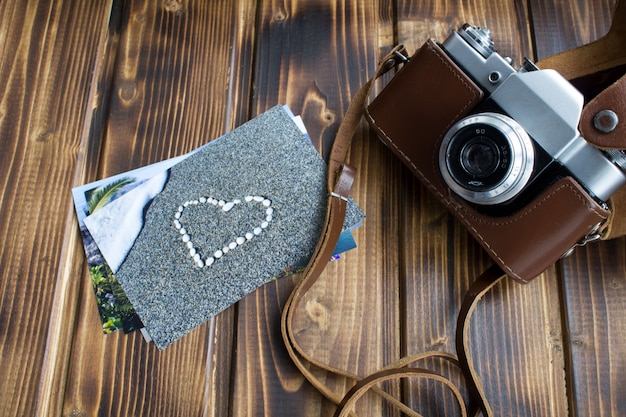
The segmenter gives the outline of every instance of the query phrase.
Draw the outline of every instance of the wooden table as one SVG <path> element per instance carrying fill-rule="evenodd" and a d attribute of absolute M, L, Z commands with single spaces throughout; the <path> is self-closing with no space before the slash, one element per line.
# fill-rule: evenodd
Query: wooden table
<path fill-rule="evenodd" d="M 263 416 L 330 416 L 335 408 L 305 383 L 286 355 L 279 333 L 279 314 L 293 284 L 293 278 L 268 284 L 165 350 L 146 344 L 139 333 L 102 335 L 70 194 L 72 187 L 187 152 L 277 104 L 286 103 L 302 117 L 318 150 L 332 140 L 351 97 L 373 72 L 379 57 L 395 43 L 404 43 L 411 53 L 430 36 L 440 40 L 465 21 L 491 28 L 498 49 L 519 63 L 523 54 L 539 59 L 598 38 L 607 32 L 615 0 L 352 1 L 318 0 L 291 2 L 233 0 L 213 1 L 32 1 L 0 3 L 0 190 L 0 276 L 0 415 L 5 416 Z M 364 123 L 348 156 L 359 172 L 353 196 L 368 216 L 356 235 L 359 248 L 329 266 L 314 290 L 315 300 L 309 311 L 311 342 L 307 347 L 318 358 L 355 373 L 366 374 L 403 355 L 434 349 L 454 352 L 454 323 L 461 297 L 472 278 L 490 262 L 482 250 L 376 138 Z M 620 239 L 584 247 L 525 286 L 506 280 L 485 297 L 472 320 L 472 353 L 496 416 L 626 416 L 626 240 Z M 409 381 L 386 386 L 429 415 L 450 415 L 450 403 L 436 386 Z M 359 415 L 400 415 L 374 395 L 358 404 Z M 347 382 L 329 378 L 328 383 L 339 391 L 347 389 Z"/>

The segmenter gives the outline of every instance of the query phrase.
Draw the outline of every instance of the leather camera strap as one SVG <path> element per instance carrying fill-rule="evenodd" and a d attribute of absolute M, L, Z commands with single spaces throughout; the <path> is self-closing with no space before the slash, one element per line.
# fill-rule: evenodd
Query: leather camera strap
<path fill-rule="evenodd" d="M 481 413 L 486 417 L 493 416 L 492 411 L 486 399 L 481 381 L 474 368 L 469 351 L 469 325 L 472 314 L 481 298 L 507 275 L 496 264 L 489 268 L 471 285 L 464 298 L 457 321 L 456 338 L 457 356 L 443 352 L 428 352 L 403 358 L 366 377 L 355 375 L 320 362 L 299 345 L 294 328 L 294 314 L 308 291 L 314 284 L 330 259 L 343 227 L 347 201 L 356 171 L 345 164 L 346 155 L 368 99 L 372 85 L 378 77 L 406 60 L 406 51 L 401 47 L 396 47 L 382 61 L 375 74 L 356 94 L 347 111 L 338 132 L 329 157 L 328 186 L 329 193 L 325 224 L 313 255 L 285 305 L 281 320 L 281 333 L 290 357 L 301 373 L 316 389 L 337 406 L 335 417 L 351 415 L 355 404 L 363 395 L 371 390 L 378 393 L 403 413 L 409 416 L 419 417 L 420 414 L 411 409 L 400 400 L 385 392 L 379 387 L 380 383 L 393 379 L 410 378 L 421 378 L 439 382 L 450 391 L 458 404 L 461 416 L 475 416 Z M 451 362 L 461 369 L 470 393 L 469 405 L 465 403 L 460 391 L 449 379 L 428 369 L 411 365 L 424 358 L 436 358 Z M 596 53 L 615 45 L 615 38 L 623 48 L 625 2 L 618 0 L 614 22 L 605 45 L 600 41 L 589 50 Z M 581 68 L 596 59 L 581 59 L 590 51 L 580 51 L 568 56 L 544 60 L 539 66 L 563 71 L 567 68 Z M 353 380 L 356 384 L 346 393 L 337 393 L 329 388 L 313 369 L 312 365 L 323 371 Z M 622 92 L 626 82 L 623 76 L 619 87 Z M 589 73 L 596 72 L 599 68 L 593 68 Z M 578 77 L 582 73 L 571 74 Z"/>
<path fill-rule="evenodd" d="M 406 61 L 406 51 L 400 46 L 395 48 L 383 59 L 374 76 L 360 89 L 351 102 L 337 134 L 329 158 L 328 188 L 329 193 L 325 223 L 315 251 L 285 305 L 281 321 L 281 333 L 290 357 L 299 370 L 312 385 L 329 400 L 338 406 L 336 416 L 349 415 L 355 402 L 370 389 L 377 392 L 402 412 L 409 416 L 421 416 L 396 398 L 377 387 L 380 383 L 391 379 L 410 378 L 422 378 L 438 381 L 451 391 L 458 404 L 461 415 L 466 416 L 480 411 L 486 416 L 491 416 L 491 411 L 483 393 L 482 385 L 475 372 L 471 362 L 470 356 L 466 354 L 468 336 L 467 332 L 469 320 L 479 299 L 505 275 L 499 267 L 494 266 L 487 270 L 471 287 L 465 297 L 458 320 L 456 341 L 459 357 L 445 352 L 428 352 L 403 358 L 364 378 L 333 367 L 321 362 L 305 351 L 299 344 L 294 331 L 294 314 L 307 292 L 317 280 L 330 259 L 343 227 L 347 200 L 353 183 L 355 171 L 345 163 L 346 156 L 373 84 L 377 78 L 400 63 Z M 428 369 L 410 366 L 415 362 L 427 358 L 437 358 L 451 362 L 463 371 L 473 399 L 469 406 L 465 404 L 460 391 L 453 383 L 443 376 Z M 347 394 L 339 394 L 333 391 L 318 378 L 310 365 L 332 374 L 352 379 L 356 384 Z"/>

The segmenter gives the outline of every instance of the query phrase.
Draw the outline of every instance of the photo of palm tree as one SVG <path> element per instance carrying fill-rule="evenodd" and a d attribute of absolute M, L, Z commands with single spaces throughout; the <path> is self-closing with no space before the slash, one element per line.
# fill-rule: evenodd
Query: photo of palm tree
<path fill-rule="evenodd" d="M 92 284 L 101 321 L 103 332 L 107 334 L 118 330 L 122 330 L 127 333 L 142 328 L 142 323 L 119 283 L 106 262 L 88 230 L 81 220 L 80 228 L 87 259 L 91 284 Z M 123 177 L 112 181 L 96 188 L 84 190 L 86 204 L 80 210 L 86 215 L 92 214 L 136 186 L 136 179 L 129 177 Z"/>
<path fill-rule="evenodd" d="M 144 328 L 141 321 L 86 226 L 84 219 L 142 184 L 157 175 L 166 171 L 172 166 L 190 155 L 186 154 L 140 168 L 73 188 L 72 193 L 78 222 L 88 265 L 90 279 L 94 292 L 101 320 L 103 332 L 106 334 L 121 330 L 128 332 Z"/>
<path fill-rule="evenodd" d="M 92 214 L 113 200 L 116 194 L 125 186 L 133 183 L 135 181 L 131 178 L 123 177 L 95 190 L 91 193 L 88 200 L 88 214 Z"/>
<path fill-rule="evenodd" d="M 210 145 L 218 145 L 215 151 L 204 153 L 210 155 L 219 154 L 219 159 L 224 167 L 216 172 L 245 171 L 244 167 L 239 170 L 230 166 L 222 156 L 225 151 L 232 151 L 233 141 L 225 141 L 219 138 L 187 154 L 77 187 L 72 190 L 76 212 L 87 260 L 90 280 L 92 285 L 104 333 L 111 333 L 117 330 L 128 332 L 141 329 L 146 340 L 154 339 L 154 334 L 144 316 L 145 308 L 141 308 L 143 323 L 125 291 L 126 289 L 140 308 L 142 300 L 153 298 L 151 286 L 147 284 L 145 297 L 138 297 L 129 287 L 140 281 L 150 282 L 154 278 L 151 273 L 132 271 L 138 261 L 134 257 L 123 272 L 120 268 L 126 263 L 127 257 L 134 250 L 138 237 L 144 230 L 146 215 L 155 197 L 160 194 L 169 181 L 172 170 L 187 158 Z M 343 252 L 357 247 L 350 231 L 361 225 L 363 214 L 354 201 L 349 200 L 347 224 L 335 252 L 336 259 Z M 262 274 L 254 288 L 265 282 L 299 272 L 308 260 L 305 254 L 298 254 L 282 261 L 280 266 Z M 302 136 L 308 139 L 306 132 L 296 117 L 291 116 L 298 130 L 291 129 L 291 135 L 286 142 L 312 154 L 308 160 L 314 161 L 320 167 L 306 171 L 323 173 L 323 162 L 307 141 L 300 143 Z M 295 246 L 302 246 L 303 234 L 309 239 L 317 233 L 303 233 L 300 229 L 311 222 L 297 222 L 293 229 L 294 235 L 287 234 L 284 246 L 290 250 Z M 214 314 L 241 298 L 247 292 L 237 289 L 212 304 L 210 311 Z M 181 176 L 188 179 L 174 190 L 185 190 L 189 187 L 188 180 L 205 167 L 214 165 L 201 163 L 200 167 L 190 168 L 192 174 Z M 266 181 L 268 176 L 248 175 L 240 178 L 234 173 L 230 177 L 240 187 L 243 179 L 255 181 L 260 177 Z M 189 273 L 186 268 L 184 273 L 170 273 L 164 269 L 167 280 L 174 281 Z M 271 263 L 279 263 L 274 259 L 279 255 L 284 256 L 289 251 L 270 251 Z M 159 235 L 144 240 L 144 249 L 160 239 Z M 293 152 L 292 164 L 298 164 L 301 159 L 301 153 Z M 247 188 L 255 190 L 267 186 L 256 184 Z M 176 258 L 172 266 L 189 260 Z M 282 119 L 290 114 L 289 110 L 280 113 Z M 171 223 L 168 216 L 159 226 Z M 254 264 L 247 269 L 256 271 L 258 265 Z M 243 254 L 252 263 L 254 257 Z M 257 158 L 264 152 L 256 152 L 253 157 Z M 140 253 L 144 252 L 141 245 L 136 251 Z M 239 280 L 231 279 L 231 287 Z M 316 206 L 312 204 L 303 204 L 308 208 Z M 257 279 L 256 272 L 249 279 Z M 249 284 L 243 279 L 242 287 Z M 267 158 L 274 154 L 265 152 Z M 224 182 L 222 177 L 216 184 Z"/>
<path fill-rule="evenodd" d="M 86 227 L 81 227 L 81 231 L 86 250 L 89 267 L 89 274 L 94 291 L 104 333 L 108 334 L 120 329 L 127 333 L 142 328 L 142 323 L 115 276 L 104 259 Z M 87 213 L 92 214 L 114 200 L 122 191 L 125 187 L 136 182 L 133 178 L 125 177 L 88 192 Z"/>

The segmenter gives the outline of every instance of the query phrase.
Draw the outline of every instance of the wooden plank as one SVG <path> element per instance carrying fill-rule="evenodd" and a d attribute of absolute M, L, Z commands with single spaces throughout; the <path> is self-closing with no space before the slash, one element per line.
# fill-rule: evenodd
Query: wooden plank
<path fill-rule="evenodd" d="M 369 140 L 362 130 L 357 134 L 349 159 L 358 169 L 359 174 L 353 196 L 368 216 L 364 226 L 355 234 L 360 247 L 340 261 L 331 264 L 307 297 L 309 308 L 299 307 L 296 320 L 302 330 L 297 337 L 307 341 L 303 345 L 313 356 L 331 365 L 356 373 L 365 374 L 398 357 L 397 276 L 397 212 L 395 206 L 382 205 L 382 201 L 396 201 L 398 187 L 387 173 L 397 172 L 399 167 L 378 141 Z M 277 103 L 285 103 L 302 116 L 314 144 L 320 149 L 333 138 L 351 97 L 365 81 L 376 65 L 378 5 L 376 1 L 341 3 L 329 1 L 275 3 L 266 0 L 260 4 L 258 28 L 258 47 L 256 53 L 254 113 L 259 113 Z M 279 314 L 292 286 L 288 279 L 265 286 L 240 304 L 234 369 L 232 415 L 331 415 L 333 407 L 312 390 L 295 369 L 286 355 L 279 332 Z M 378 398 L 360 403 L 359 410 L 364 415 L 380 415 L 384 407 Z M 340 393 L 348 389 L 345 381 L 322 374 L 328 385 Z"/>
<path fill-rule="evenodd" d="M 104 138 L 99 157 L 98 177 L 104 177 L 184 153 L 222 134 L 235 123 L 234 118 L 247 108 L 249 91 L 250 33 L 245 26 L 255 6 L 248 2 L 168 2 L 135 2 L 125 4 L 109 102 L 108 118 L 101 132 Z M 227 415 L 229 393 L 228 367 L 221 363 L 214 364 L 216 346 L 226 353 L 232 351 L 232 310 L 223 313 L 218 319 L 199 328 L 161 353 L 152 345 L 147 345 L 139 333 L 102 335 L 91 289 L 85 273 L 78 309 L 81 320 L 76 324 L 66 392 L 63 409 L 64 414 L 95 415 Z M 226 375 L 215 374 L 222 370 Z"/>
<path fill-rule="evenodd" d="M 568 365 L 572 415 L 577 416 L 593 415 L 598 417 L 621 415 L 626 412 L 626 400 L 624 396 L 624 388 L 626 384 L 626 362 L 624 358 L 626 343 L 623 336 L 626 329 L 626 319 L 623 313 L 626 306 L 626 242 L 624 238 L 594 244 L 579 250 L 572 256 L 563 261 L 563 273 L 562 284 L 567 314 L 566 336 L 569 358 Z"/>
<path fill-rule="evenodd" d="M 37 415 L 49 415 L 61 413 L 73 336 L 73 327 L 67 324 L 75 322 L 81 281 L 83 262 L 82 237 L 76 226 L 76 218 L 71 209 L 66 221 L 66 229 L 62 246 L 60 263 L 50 321 L 44 366 L 37 403 Z M 109 2 L 104 9 L 104 18 L 109 18 L 102 21 L 96 53 L 97 60 L 93 72 L 88 101 L 90 105 L 85 112 L 73 181 L 72 185 L 83 184 L 91 176 L 89 170 L 97 166 L 98 151 L 102 140 L 98 127 L 103 125 L 106 116 L 108 91 L 115 55 L 112 51 L 116 49 L 121 12 L 121 4 L 117 2 Z"/>
<path fill-rule="evenodd" d="M 550 271 L 525 287 L 508 280 L 500 284 L 480 302 L 471 323 L 471 353 L 495 415 L 564 415 L 567 406 L 562 356 L 560 352 L 560 326 L 558 308 L 548 301 L 559 296 L 554 282 L 554 271 Z M 402 206 L 405 222 L 401 228 L 406 234 L 403 247 L 404 303 L 407 309 L 405 344 L 404 350 L 409 354 L 437 350 L 455 353 L 454 334 L 461 300 L 470 283 L 488 264 L 488 258 L 468 234 L 425 189 L 416 184 L 407 190 Z M 447 4 L 398 2 L 398 42 L 406 44 L 412 52 L 430 37 L 443 41 L 449 32 L 465 22 L 490 29 L 497 49 L 502 56 L 509 56 L 519 64 L 523 56 L 532 52 L 526 5 L 522 2 L 482 1 L 469 4 L 455 1 Z M 413 382 L 407 386 L 407 397 L 412 406 L 428 415 L 450 415 L 457 408 L 451 397 L 434 384 Z M 457 383 L 461 382 L 457 373 L 438 363 L 429 363 L 436 369 L 450 374 Z"/>
<path fill-rule="evenodd" d="M 0 62 L 0 129 L 2 133 L 0 159 L 0 210 L 3 220 L 0 224 L 0 351 L 3 374 L 0 384 L 0 415 L 57 415 L 56 396 L 63 394 L 68 351 L 77 289 L 76 281 L 63 281 L 64 270 L 80 271 L 81 263 L 69 265 L 62 261 L 72 256 L 71 249 L 62 246 L 70 223 L 66 220 L 72 212 L 70 191 L 80 149 L 84 119 L 92 103 L 90 89 L 103 29 L 106 25 L 109 10 L 107 2 L 33 1 L 1 3 L 0 8 L 1 57 Z"/>
<path fill-rule="evenodd" d="M 620 238 L 611 241 L 601 242 L 577 249 L 573 255 L 562 261 L 560 281 L 564 309 L 565 348 L 567 359 L 570 415 L 577 416 L 593 415 L 598 416 L 620 415 L 626 412 L 626 401 L 622 390 L 626 383 L 626 363 L 623 358 L 626 345 L 623 335 L 626 327 L 623 311 L 626 306 L 626 287 L 624 279 L 626 275 L 625 254 L 625 238 Z M 615 1 L 581 1 L 575 2 L 563 2 L 551 8 L 551 2 L 533 2 L 533 17 L 537 31 L 539 57 L 545 57 L 596 40 L 608 31 Z"/>
<path fill-rule="evenodd" d="M 534 42 L 536 46 L 536 54 L 535 59 L 539 60 L 551 55 L 574 48 L 597 39 L 607 33 L 610 26 L 610 20 L 615 4 L 615 0 L 590 0 L 562 1 L 556 0 L 546 1 L 530 0 L 530 6 L 533 28 Z"/>
<path fill-rule="evenodd" d="M 6 221 L 0 224 L 0 356 L 4 374 L 0 387 L 0 415 L 331 415 L 335 409 L 306 383 L 286 357 L 279 333 L 278 316 L 293 284 L 288 279 L 267 285 L 162 353 L 145 343 L 139 334 L 102 336 L 70 199 L 70 187 L 186 152 L 281 101 L 304 116 L 315 146 L 321 150 L 332 140 L 351 96 L 372 72 L 378 56 L 400 40 L 412 51 L 429 36 L 443 39 L 450 29 L 467 20 L 492 29 L 499 50 L 518 61 L 524 53 L 540 57 L 595 39 L 606 32 L 614 0 L 539 1 L 407 2 L 387 0 L 339 3 L 329 0 L 306 2 L 127 2 L 112 0 L 106 3 L 36 2 L 0 5 L 0 86 L 0 141 L 0 213 Z M 330 266 L 311 293 L 309 310 L 302 308 L 297 319 L 304 330 L 298 336 L 316 357 L 349 371 L 366 374 L 404 354 L 432 349 L 451 350 L 455 311 L 471 278 L 489 262 L 482 250 L 363 125 L 349 156 L 359 173 L 353 195 L 369 217 L 355 236 L 360 248 Z M 490 400 L 498 415 L 622 415 L 626 410 L 622 390 L 626 368 L 623 357 L 626 297 L 624 288 L 626 240 L 620 239 L 582 249 L 525 287 L 506 281 L 485 297 L 472 322 L 473 353 Z M 419 409 L 421 401 L 444 398 L 437 387 L 412 382 L 386 387 Z M 358 404 L 359 414 L 398 415 L 374 395 Z M 447 400 L 427 410 L 433 415 L 447 415 L 451 407 Z M 322 375 L 338 392 L 349 388 L 347 381 Z M 107 28 L 111 8 L 121 21 Z M 560 308 L 567 315 L 561 334 Z"/>

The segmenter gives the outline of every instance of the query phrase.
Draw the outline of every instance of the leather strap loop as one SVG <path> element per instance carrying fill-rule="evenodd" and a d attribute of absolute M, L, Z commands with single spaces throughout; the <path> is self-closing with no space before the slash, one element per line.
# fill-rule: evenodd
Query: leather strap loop
<path fill-rule="evenodd" d="M 360 120 L 362 111 L 374 81 L 378 77 L 391 68 L 381 65 L 376 72 L 375 76 L 366 83 L 359 91 L 350 105 L 335 140 L 329 161 L 328 178 L 329 195 L 325 223 L 318 243 L 308 264 L 302 273 L 302 277 L 292 292 L 284 308 L 281 320 L 281 333 L 289 355 L 294 363 L 305 377 L 318 391 L 335 404 L 339 404 L 341 397 L 329 389 L 307 368 L 306 363 L 311 363 L 330 372 L 356 380 L 356 376 L 341 370 L 332 368 L 307 355 L 297 342 L 294 336 L 293 325 L 293 314 L 305 294 L 312 286 L 324 269 L 331 257 L 342 230 L 346 209 L 346 200 L 353 183 L 355 171 L 344 163 L 353 135 Z M 392 59 L 397 51 L 404 51 L 403 47 L 399 46 L 393 49 L 386 59 Z"/>
<path fill-rule="evenodd" d="M 476 407 L 482 412 L 485 417 L 493 415 L 491 409 L 485 396 L 483 387 L 473 365 L 473 362 L 468 354 L 469 348 L 469 327 L 470 319 L 478 303 L 486 293 L 490 291 L 506 275 L 498 265 L 494 265 L 489 268 L 477 279 L 471 285 L 464 298 L 457 321 L 456 338 L 456 347 L 459 358 L 459 365 L 467 379 L 467 383 L 473 398 L 477 402 Z"/>
<path fill-rule="evenodd" d="M 410 368 L 406 368 L 386 369 L 373 374 L 359 381 L 346 395 L 336 411 L 334 417 L 345 417 L 354 406 L 358 400 L 376 385 L 389 380 L 404 378 L 416 378 L 433 380 L 441 383 L 450 390 L 459 406 L 460 413 L 464 417 L 468 415 L 464 405 L 464 401 L 460 392 L 453 383 L 444 377 L 432 371 L 421 368 Z M 409 415 L 420 415 L 413 412 Z"/>
<path fill-rule="evenodd" d="M 344 163 L 352 138 L 359 123 L 374 81 L 397 64 L 406 62 L 404 47 L 399 46 L 395 48 L 385 57 L 372 78 L 358 92 L 349 107 L 338 133 L 330 155 L 328 180 L 329 194 L 325 223 L 315 251 L 296 286 L 292 292 L 284 308 L 281 321 L 281 332 L 287 351 L 293 362 L 307 380 L 323 395 L 338 406 L 337 415 L 342 416 L 348 415 L 354 404 L 363 395 L 370 390 L 375 391 L 406 415 L 417 417 L 420 415 L 380 388 L 376 384 L 390 379 L 416 377 L 439 381 L 451 391 L 458 404 L 461 415 L 466 416 L 468 411 L 459 390 L 446 378 L 428 369 L 409 367 L 411 363 L 424 358 L 439 358 L 460 366 L 457 357 L 443 352 L 429 352 L 400 359 L 366 378 L 362 379 L 358 376 L 320 362 L 310 355 L 299 345 L 294 332 L 294 313 L 308 290 L 312 287 L 330 259 L 342 229 L 346 208 L 346 201 L 353 183 L 355 171 Z M 311 364 L 327 372 L 354 380 L 356 385 L 346 396 L 333 392 L 310 369 Z M 467 310 L 468 316 L 473 312 L 473 307 Z M 480 386 L 479 382 L 473 386 Z"/>
<path fill-rule="evenodd" d="M 484 394 L 484 390 L 468 353 L 469 349 L 469 335 L 468 330 L 471 317 L 478 303 L 486 293 L 492 289 L 506 275 L 497 265 L 493 265 L 484 272 L 470 287 L 465 296 L 458 318 L 456 340 L 458 358 L 438 352 L 429 352 L 422 354 L 418 357 L 406 358 L 394 364 L 359 381 L 346 395 L 335 413 L 335 417 L 343 417 L 353 408 L 357 400 L 361 398 L 368 390 L 385 381 L 400 378 L 420 378 L 431 379 L 442 383 L 453 395 L 458 405 L 462 416 L 481 414 L 485 417 L 491 417 L 493 413 Z M 462 397 L 459 389 L 446 378 L 437 373 L 427 369 L 409 367 L 408 364 L 418 359 L 428 358 L 448 359 L 462 370 L 471 393 L 472 404 L 466 405 Z"/>
<path fill-rule="evenodd" d="M 336 181 L 336 172 L 339 166 L 343 165 L 346 159 L 348 150 L 357 127 L 362 117 L 362 112 L 365 107 L 372 87 L 374 83 L 379 77 L 393 68 L 399 63 L 404 63 L 403 59 L 407 54 L 406 49 L 401 44 L 392 49 L 382 60 L 375 73 L 359 90 L 353 98 L 345 114 L 334 141 L 330 154 L 328 163 L 329 167 L 328 186 L 330 190 L 334 185 Z"/>
<path fill-rule="evenodd" d="M 282 315 L 281 331 L 288 353 L 299 370 L 312 385 L 328 399 L 338 406 L 335 417 L 349 416 L 357 400 L 370 390 L 377 392 L 405 415 L 419 417 L 420 415 L 377 386 L 382 382 L 398 378 L 424 378 L 441 382 L 453 395 L 463 416 L 481 414 L 486 417 L 493 415 L 485 395 L 483 387 L 469 354 L 469 322 L 477 304 L 485 294 L 506 276 L 502 269 L 496 265 L 489 268 L 472 284 L 465 296 L 457 322 L 456 343 L 458 357 L 444 352 L 428 352 L 400 359 L 381 370 L 363 378 L 320 362 L 310 355 L 299 345 L 294 332 L 294 314 L 306 293 L 314 284 L 329 260 L 342 230 L 347 200 L 354 178 L 354 170 L 345 164 L 347 153 L 375 79 L 400 62 L 406 62 L 406 53 L 401 46 L 393 50 L 383 59 L 374 76 L 356 94 L 348 109 L 338 133 L 329 157 L 328 189 L 329 193 L 325 223 L 318 244 L 310 261 L 287 301 Z M 438 358 L 449 361 L 461 369 L 471 394 L 470 404 L 466 405 L 458 389 L 446 378 L 431 370 L 409 365 L 423 358 Z M 345 394 L 338 394 L 326 386 L 311 369 L 311 365 L 330 373 L 353 380 L 356 384 Z"/>
<path fill-rule="evenodd" d="M 312 286 L 331 258 L 334 247 L 342 230 L 346 207 L 346 203 L 343 199 L 330 196 L 328 203 L 326 221 L 320 239 L 313 255 L 305 270 L 301 279 L 292 292 L 284 308 L 281 320 L 281 333 L 289 355 L 294 363 L 309 382 L 328 399 L 334 403 L 338 403 L 341 397 L 326 387 L 307 367 L 306 363 L 315 363 L 322 368 L 326 368 L 324 364 L 316 363 L 315 359 L 305 354 L 294 337 L 293 326 L 293 314 L 306 292 Z M 339 176 L 341 184 L 346 185 L 351 184 L 351 179 L 342 177 L 343 172 L 347 175 L 351 172 L 341 170 Z M 336 373 L 341 374 L 341 370 L 331 370 Z"/>

